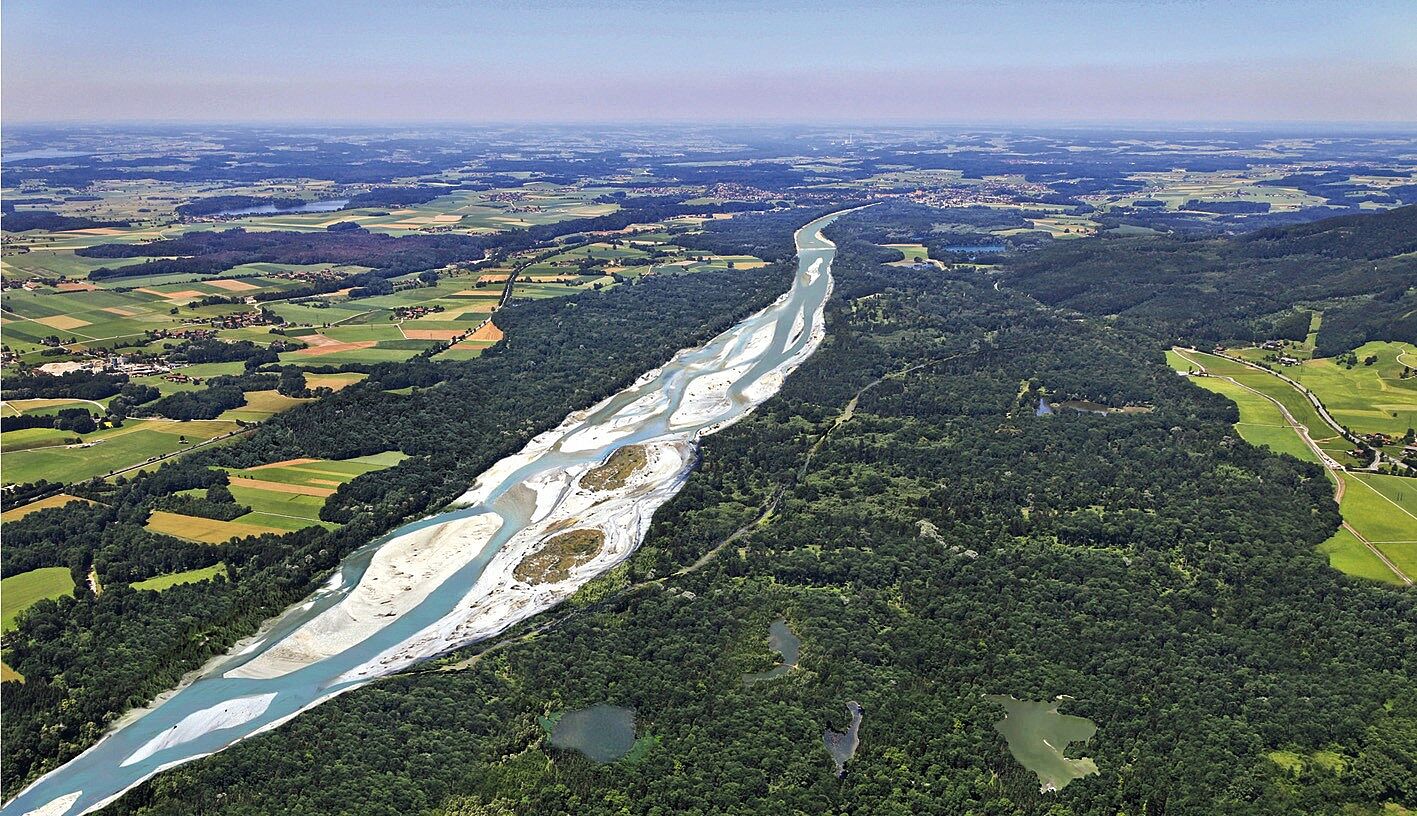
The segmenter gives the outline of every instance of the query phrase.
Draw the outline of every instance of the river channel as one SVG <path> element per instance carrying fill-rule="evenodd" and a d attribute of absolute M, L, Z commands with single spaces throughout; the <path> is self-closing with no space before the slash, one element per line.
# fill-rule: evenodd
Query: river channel
<path fill-rule="evenodd" d="M 483 474 L 453 508 L 400 528 L 352 553 L 321 590 L 271 621 L 259 635 L 208 664 L 197 679 L 167 695 L 137 716 L 127 715 L 97 745 L 30 785 L 0 811 L 0 815 L 72 816 L 96 810 L 161 771 L 219 751 L 373 679 L 495 634 L 562 601 L 586 582 L 628 557 L 643 539 L 653 512 L 680 489 L 693 466 L 697 440 L 736 421 L 778 391 L 784 378 L 810 356 L 824 336 L 823 311 L 832 287 L 830 268 L 836 247 L 820 233 L 840 212 L 817 219 L 797 231 L 798 269 L 790 290 L 772 304 L 699 347 L 685 350 L 623 391 L 568 418 Z M 601 530 L 606 539 L 601 551 L 554 583 L 528 584 L 512 575 L 516 565 L 555 534 L 570 527 Z M 647 463 L 617 489 L 591 490 L 579 479 L 623 446 L 644 447 Z"/>

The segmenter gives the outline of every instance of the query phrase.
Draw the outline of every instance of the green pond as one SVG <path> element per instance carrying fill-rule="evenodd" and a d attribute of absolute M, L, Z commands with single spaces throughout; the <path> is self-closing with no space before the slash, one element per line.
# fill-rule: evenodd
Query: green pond
<path fill-rule="evenodd" d="M 745 674 L 743 679 L 746 686 L 784 676 L 796 667 L 799 659 L 801 640 L 791 630 L 784 619 L 779 619 L 770 625 L 768 639 L 770 648 L 781 656 L 783 662 L 771 669 L 760 672 Z"/>
<path fill-rule="evenodd" d="M 1096 724 L 1086 718 L 1058 713 L 1059 706 L 1069 698 L 1061 697 L 1053 701 L 1021 701 L 1009 696 L 991 695 L 985 698 L 1004 707 L 1007 711 L 1005 718 L 995 724 L 996 730 L 1005 737 L 1011 754 L 1023 766 L 1036 774 L 1043 792 L 1060 790 L 1075 779 L 1098 773 L 1096 763 L 1090 758 L 1069 759 L 1065 754 L 1070 743 L 1089 741 L 1097 730 Z"/>
<path fill-rule="evenodd" d="M 550 743 L 557 748 L 577 750 L 594 761 L 603 763 L 615 761 L 629 753 L 636 743 L 633 709 L 603 704 L 599 704 L 589 708 L 566 712 L 556 717 L 550 731 Z"/>

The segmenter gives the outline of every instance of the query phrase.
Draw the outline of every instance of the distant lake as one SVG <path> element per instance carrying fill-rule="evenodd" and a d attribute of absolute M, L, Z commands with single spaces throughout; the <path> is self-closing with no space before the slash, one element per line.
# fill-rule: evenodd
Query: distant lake
<path fill-rule="evenodd" d="M 630 752 L 636 741 L 633 709 L 605 704 L 599 704 L 588 708 L 564 713 L 556 721 L 551 731 L 550 742 L 554 747 L 577 750 L 596 762 L 605 763 L 620 759 Z"/>
<path fill-rule="evenodd" d="M 95 155 L 91 152 L 75 151 L 49 148 L 20 151 L 5 151 L 3 155 L 4 161 L 17 161 L 35 159 L 45 159 L 64 158 Z"/>
<path fill-rule="evenodd" d="M 1001 244 L 987 244 L 983 245 L 971 245 L 949 246 L 943 248 L 946 252 L 975 254 L 987 254 L 1000 253 L 1005 251 L 1006 247 Z"/>
<path fill-rule="evenodd" d="M 342 209 L 349 203 L 349 199 L 334 199 L 330 200 L 308 202 L 300 206 L 279 208 L 275 205 L 270 204 L 253 207 L 224 210 L 212 214 L 216 216 L 235 216 L 295 213 L 313 213 L 334 212 Z"/>

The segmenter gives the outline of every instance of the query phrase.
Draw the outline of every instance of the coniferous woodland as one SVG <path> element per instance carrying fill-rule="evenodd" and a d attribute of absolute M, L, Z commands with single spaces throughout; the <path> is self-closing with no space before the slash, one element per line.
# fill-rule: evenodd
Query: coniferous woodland
<path fill-rule="evenodd" d="M 112 812 L 143 814 L 873 813 L 1114 814 L 1378 813 L 1382 801 L 1417 806 L 1417 610 L 1411 593 L 1359 582 L 1330 569 L 1316 548 L 1340 522 L 1320 468 L 1246 444 L 1234 433 L 1235 406 L 1173 374 L 1154 336 L 1063 312 L 980 278 L 976 271 L 883 266 L 900 254 L 859 241 L 866 213 L 841 220 L 830 232 L 840 246 L 825 344 L 758 412 L 704 442 L 701 464 L 627 564 L 592 583 L 566 606 L 530 623 L 544 632 L 472 647 L 444 662 L 364 687 L 219 754 L 167 772 L 118 800 Z M 276 419 L 247 441 L 106 492 L 107 510 L 45 510 L 14 526 L 36 537 L 62 513 L 100 535 L 138 537 L 131 524 L 155 498 L 195 486 L 197 463 L 254 464 L 277 455 L 347 456 L 399 447 L 414 458 L 343 486 L 327 512 L 346 527 L 240 542 L 213 551 L 229 564 L 229 584 L 157 594 L 116 590 L 43 604 L 24 620 L 17 667 L 57 681 L 27 687 L 5 724 L 10 783 L 87 737 L 81 725 L 168 685 L 176 675 L 306 589 L 352 545 L 462 489 L 476 473 L 531 434 L 772 297 L 786 280 L 774 275 L 709 274 L 509 310 L 508 342 L 474 363 L 376 368 L 371 380 Z M 1093 756 L 1101 772 L 1049 794 L 1007 753 L 990 693 L 1039 700 L 1069 694 L 1068 710 L 1097 722 L 1097 735 L 1077 755 Z M 601 765 L 548 744 L 538 716 L 602 702 L 629 706 L 653 744 L 638 760 Z M 803 640 L 800 667 L 775 681 L 745 686 L 741 676 L 775 663 L 764 641 L 769 623 L 782 616 Z M 823 728 L 843 729 L 847 699 L 864 705 L 860 750 L 839 779 L 820 741 Z M 1041 393 L 1150 412 L 1034 415 Z M 1312 761 L 1290 771 L 1265 757 L 1272 750 L 1338 753 L 1343 767 Z M 155 542 L 122 550 L 141 569 L 165 551 Z M 73 666 L 79 642 L 94 660 Z"/>

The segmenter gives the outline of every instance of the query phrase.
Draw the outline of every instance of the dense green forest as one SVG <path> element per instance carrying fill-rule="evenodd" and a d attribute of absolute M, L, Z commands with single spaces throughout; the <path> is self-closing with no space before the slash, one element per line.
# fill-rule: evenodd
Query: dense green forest
<path fill-rule="evenodd" d="M 6 636 L 6 662 L 26 677 L 26 683 L 5 683 L 3 782 L 9 788 L 69 758 L 94 741 L 118 714 L 147 700 L 308 592 L 343 556 L 401 522 L 438 507 L 465 490 L 477 474 L 568 414 L 622 388 L 681 349 L 703 341 L 773 300 L 789 284 L 789 265 L 749 271 L 729 270 L 659 276 L 631 286 L 532 303 L 498 312 L 508 338 L 475 360 L 447 364 L 420 360 L 371 366 L 368 380 L 275 417 L 236 445 L 194 453 L 149 475 L 71 486 L 71 491 L 101 503 L 38 511 L 5 526 L 5 575 L 43 566 L 69 566 L 78 587 L 74 596 L 39 602 L 22 614 L 18 630 Z M 338 459 L 398 449 L 412 458 L 344 484 L 323 509 L 327 519 L 344 523 L 337 531 L 313 527 L 288 535 L 268 535 L 200 548 L 142 528 L 152 510 L 170 506 L 179 490 L 210 489 L 226 481 L 211 465 L 242 467 L 300 456 Z M 229 566 L 223 582 L 175 586 L 160 593 L 130 589 L 128 582 L 221 562 Z M 65 382 L 66 387 L 120 389 L 121 381 Z M 239 389 L 216 388 L 178 395 L 241 397 Z M 90 567 L 106 590 L 97 597 L 87 589 Z M 206 515 L 230 512 L 222 501 Z M 412 385 L 413 393 L 390 393 Z"/>
<path fill-rule="evenodd" d="M 1317 340 L 1319 356 L 1334 356 L 1370 340 L 1387 339 L 1417 342 L 1417 215 L 1417 205 L 1371 215 L 1344 216 L 1302 225 L 1270 228 L 1231 238 L 1199 238 L 1174 235 L 1106 238 L 1061 242 L 1008 263 L 1006 282 L 1047 303 L 1091 315 L 1115 316 L 1120 324 L 1145 330 L 1169 342 L 1248 342 L 1282 335 L 1275 326 L 1289 320 L 1295 308 L 1322 307 L 1325 319 Z"/>
<path fill-rule="evenodd" d="M 1173 375 L 1156 346 L 1126 326 L 1079 320 L 978 280 L 975 273 L 882 267 L 897 254 L 857 240 L 855 216 L 832 228 L 840 247 L 827 341 L 771 402 L 704 444 L 701 464 L 630 561 L 533 625 L 556 624 L 531 639 L 512 634 L 416 672 L 364 687 L 212 757 L 169 771 L 124 796 L 111 813 L 158 814 L 869 813 L 1120 814 L 1376 813 L 1383 801 L 1417 807 L 1417 606 L 1412 594 L 1345 579 L 1315 550 L 1340 520 L 1320 469 L 1236 439 L 1234 405 Z M 1094 757 L 1101 773 L 1045 795 L 991 726 L 1003 714 L 990 693 L 1038 700 L 1071 694 L 1068 710 L 1097 722 L 1097 735 L 1078 754 Z M 602 702 L 634 707 L 640 731 L 658 740 L 640 760 L 601 765 L 548 745 L 539 715 Z M 386 440 L 318 422 L 331 415 L 316 407 L 260 433 L 258 439 L 328 453 L 376 448 Z M 427 448 L 454 419 L 410 412 L 412 460 L 388 474 L 450 469 L 458 485 L 478 463 Z M 780 616 L 803 638 L 800 668 L 775 681 L 744 686 L 741 675 L 774 665 L 766 630 Z M 864 704 L 861 749 L 838 780 L 820 737 L 846 723 L 845 700 Z M 1034 415 L 1038 393 L 1152 407 L 1151 413 Z M 1288 771 L 1265 756 L 1275 749 L 1336 752 L 1342 764 L 1308 762 Z M 459 405 L 487 382 L 448 381 L 423 391 L 434 404 Z M 372 495 L 341 505 L 359 529 Z M 381 487 L 396 504 L 403 478 Z M 680 571 L 709 552 L 701 570 Z"/>

